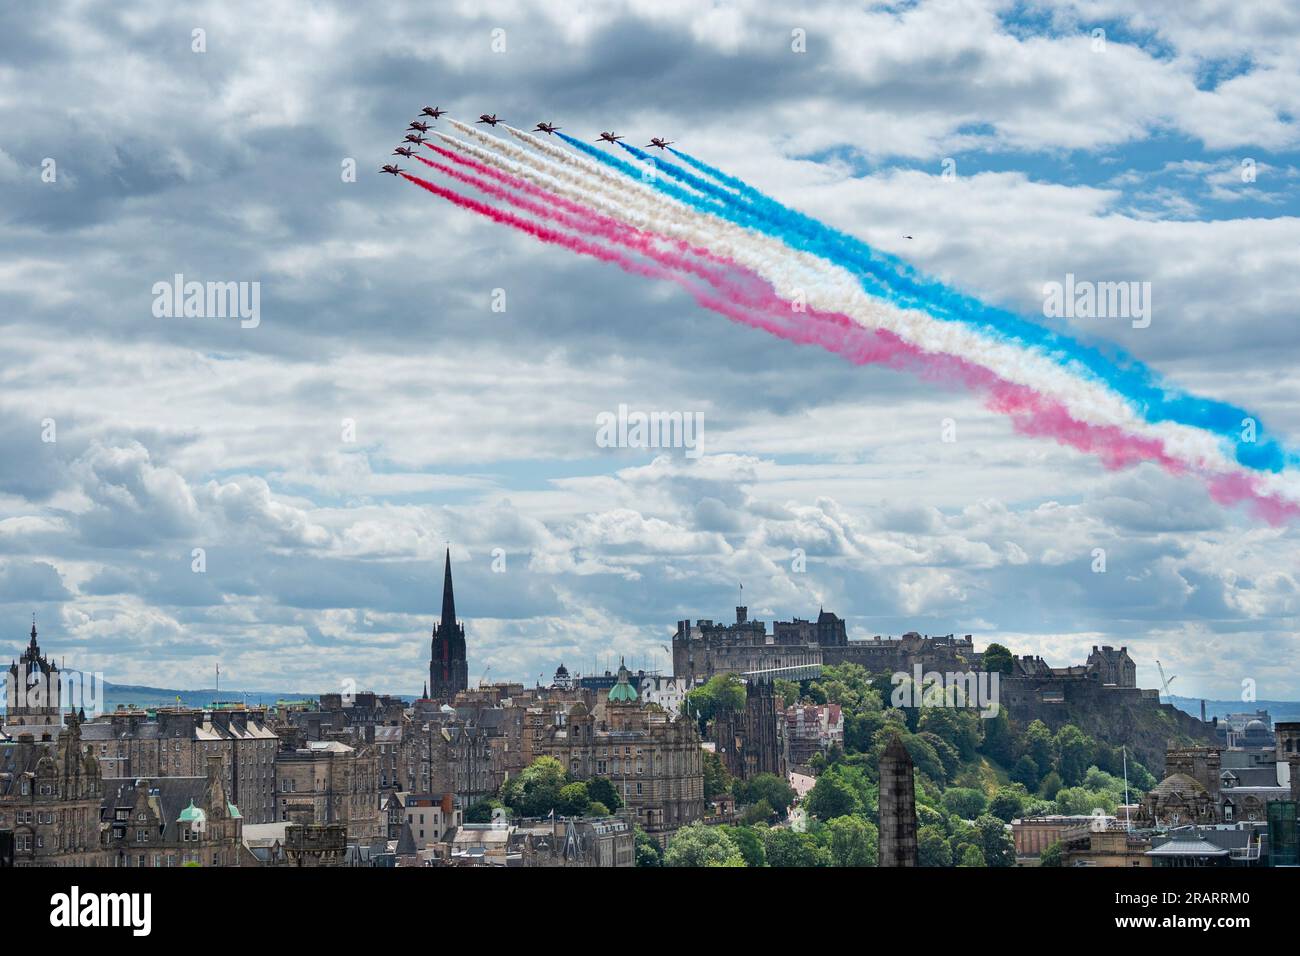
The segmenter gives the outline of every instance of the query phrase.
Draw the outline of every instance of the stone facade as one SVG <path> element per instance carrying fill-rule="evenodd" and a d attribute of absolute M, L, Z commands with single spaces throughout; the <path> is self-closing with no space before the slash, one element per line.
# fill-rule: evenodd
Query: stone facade
<path fill-rule="evenodd" d="M 712 737 L 716 752 L 731 775 L 743 779 L 750 779 L 758 774 L 769 773 L 785 777 L 787 768 L 785 712 L 770 680 L 746 680 L 746 704 L 741 712 L 720 712 L 712 720 Z"/>
<path fill-rule="evenodd" d="M 456 618 L 449 548 L 446 555 L 442 612 L 439 624 L 434 629 L 432 635 L 428 688 L 425 696 L 435 700 L 451 702 L 457 694 L 468 687 L 468 673 L 465 628 Z"/>
<path fill-rule="evenodd" d="M 572 704 L 567 713 L 556 714 L 533 725 L 537 734 L 530 747 L 536 756 L 553 756 L 577 779 L 608 778 L 618 790 L 637 823 L 651 836 L 664 841 L 677 829 L 704 816 L 702 746 L 695 722 L 683 717 L 675 718 L 658 707 L 640 700 L 625 667 L 620 667 L 619 679 L 606 700 L 599 702 L 594 712 L 581 700 Z"/>
<path fill-rule="evenodd" d="M 259 823 L 276 821 L 274 766 L 280 740 L 264 708 L 220 708 L 199 710 L 179 707 L 159 709 L 155 712 L 119 711 L 88 722 L 82 728 L 82 738 L 110 776 L 126 778 L 205 777 L 209 756 L 221 756 L 225 787 L 233 803 L 240 807 L 246 822 Z"/>
<path fill-rule="evenodd" d="M 242 865 L 242 815 L 230 800 L 225 788 L 222 756 L 209 755 L 205 777 L 105 778 L 101 805 L 102 839 L 110 867 L 155 868 L 189 865 L 223 867 Z"/>
<path fill-rule="evenodd" d="M 99 762 L 82 748 L 79 722 L 72 716 L 66 728 L 58 730 L 53 740 L 37 740 L 32 731 L 23 731 L 12 740 L 0 742 L 0 829 L 13 832 L 14 866 L 102 866 L 106 857 L 100 843 L 100 803 L 104 791 Z"/>
<path fill-rule="evenodd" d="M 275 760 L 275 781 L 279 821 L 321 824 L 340 823 L 346 825 L 349 842 L 366 844 L 383 837 L 385 830 L 381 817 L 374 755 L 366 749 L 359 750 L 337 741 L 311 741 L 303 746 L 279 751 Z"/>

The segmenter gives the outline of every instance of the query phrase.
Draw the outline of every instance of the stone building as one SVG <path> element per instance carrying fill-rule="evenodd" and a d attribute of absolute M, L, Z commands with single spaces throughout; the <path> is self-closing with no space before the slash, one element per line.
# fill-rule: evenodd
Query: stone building
<path fill-rule="evenodd" d="M 238 807 L 229 800 L 224 781 L 223 757 L 215 754 L 208 756 L 205 777 L 105 778 L 100 813 L 107 866 L 147 868 L 175 867 L 187 864 L 218 867 L 236 867 L 244 860 L 241 852 L 243 819 Z"/>
<path fill-rule="evenodd" d="M 583 701 L 574 702 L 566 713 L 555 714 L 536 726 L 536 739 L 531 742 L 535 756 L 554 756 L 577 780 L 605 777 L 616 787 L 637 823 L 650 835 L 664 842 L 677 829 L 704 816 L 702 747 L 694 721 L 670 715 L 657 706 L 641 701 L 626 666 L 620 666 L 617 682 L 593 712 Z"/>
<path fill-rule="evenodd" d="M 716 752 L 731 775 L 743 779 L 750 779 L 760 773 L 770 773 L 784 778 L 787 772 L 785 713 L 772 681 L 759 678 L 745 679 L 746 701 L 744 709 L 738 712 L 724 711 L 716 714 L 712 722 L 712 737 Z"/>
<path fill-rule="evenodd" d="M 844 718 L 840 704 L 812 705 L 796 704 L 786 709 L 784 716 L 786 737 L 790 764 L 805 766 L 815 753 L 824 753 L 833 746 L 843 747 L 844 737 Z"/>
<path fill-rule="evenodd" d="M 635 867 L 635 847 L 634 828 L 629 822 L 618 817 L 557 819 L 552 821 L 520 821 L 513 827 L 509 844 L 511 851 L 518 852 L 522 867 Z"/>
<path fill-rule="evenodd" d="M 879 764 L 879 846 L 878 865 L 882 867 L 916 867 L 918 863 L 917 817 L 915 803 L 913 761 L 901 740 L 896 734 L 883 752 Z"/>
<path fill-rule="evenodd" d="M 748 619 L 748 608 L 737 606 L 735 624 L 717 624 L 707 619 L 693 623 L 689 620 L 679 620 L 672 642 L 674 676 L 686 679 L 692 686 L 719 674 L 735 673 L 739 675 L 781 669 L 805 668 L 812 677 L 824 662 L 820 646 L 803 643 L 804 629 L 792 624 L 788 626 L 778 625 L 778 633 L 768 634 L 765 622 Z"/>
<path fill-rule="evenodd" d="M 1128 655 L 1126 647 L 1122 647 L 1117 651 L 1111 646 L 1094 646 L 1085 663 L 1086 668 L 1096 671 L 1103 685 L 1111 685 L 1124 688 L 1133 688 L 1137 687 L 1136 676 L 1136 665 Z"/>
<path fill-rule="evenodd" d="M 284 822 L 247 825 L 243 828 L 241 866 L 298 867 L 338 867 L 347 865 L 348 841 L 345 824 L 304 824 Z"/>
<path fill-rule="evenodd" d="M 38 740 L 31 730 L 22 731 L 12 740 L 0 741 L 0 829 L 12 833 L 15 866 L 99 866 L 105 861 L 100 841 L 100 808 L 103 786 L 99 762 L 82 748 L 79 720 L 70 715 L 67 726 L 57 731 L 52 740 Z"/>
<path fill-rule="evenodd" d="M 221 756 L 226 789 L 233 804 L 239 805 L 247 823 L 274 822 L 278 817 L 275 801 L 274 765 L 280 741 L 264 709 L 239 706 L 203 709 L 161 708 L 156 711 L 120 710 L 82 725 L 82 741 L 93 752 L 108 776 L 126 778 L 196 777 L 206 775 L 208 756 Z"/>
<path fill-rule="evenodd" d="M 337 741 L 309 741 L 298 747 L 280 749 L 276 756 L 274 769 L 279 821 L 320 824 L 341 823 L 347 825 L 348 841 L 366 844 L 383 836 L 385 829 L 381 816 L 375 759 L 368 749 L 358 749 Z"/>
<path fill-rule="evenodd" d="M 456 617 L 449 548 L 446 557 L 441 619 L 432 634 L 429 681 L 425 697 L 450 703 L 457 694 L 468 687 L 468 672 L 465 629 Z"/>

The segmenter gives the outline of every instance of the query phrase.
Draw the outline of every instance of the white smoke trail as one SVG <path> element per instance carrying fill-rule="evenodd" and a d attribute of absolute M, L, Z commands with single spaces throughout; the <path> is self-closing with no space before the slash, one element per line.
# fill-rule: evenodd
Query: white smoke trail
<path fill-rule="evenodd" d="M 1061 401 L 1078 420 L 1097 425 L 1108 425 L 1161 442 L 1169 455 L 1202 470 L 1237 471 L 1239 466 L 1225 455 L 1219 438 L 1199 428 L 1168 423 L 1149 423 L 1136 414 L 1126 400 L 1099 383 L 1070 373 L 1050 360 L 989 337 L 959 323 L 944 322 L 918 310 L 904 309 L 865 293 L 854 275 L 836 264 L 786 245 L 780 240 L 695 209 L 623 174 L 541 139 L 508 127 L 509 133 L 537 150 L 532 152 L 468 126 L 454 123 L 491 149 L 483 150 L 446 135 L 440 138 L 476 159 L 640 229 L 661 233 L 735 261 L 765 278 L 782 298 L 792 302 L 801 299 L 811 308 L 845 314 L 866 327 L 885 329 L 923 350 L 953 355 L 986 368 L 1005 379 Z"/>

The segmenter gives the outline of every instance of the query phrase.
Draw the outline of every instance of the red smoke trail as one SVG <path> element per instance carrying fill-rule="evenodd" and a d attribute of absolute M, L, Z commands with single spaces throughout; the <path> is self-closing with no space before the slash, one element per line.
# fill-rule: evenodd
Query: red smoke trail
<path fill-rule="evenodd" d="M 652 238 L 666 239 L 627 225 L 576 204 L 582 216 L 564 216 L 421 158 L 423 162 L 533 211 L 599 237 L 631 247 L 664 264 L 654 267 L 608 248 L 513 215 L 403 172 L 402 177 L 438 196 L 546 242 L 619 266 L 629 273 L 677 282 L 700 304 L 733 320 L 799 344 L 816 344 L 859 365 L 880 364 L 917 373 L 945 383 L 956 379 L 984 397 L 986 407 L 1009 417 L 1015 430 L 1025 435 L 1046 437 L 1098 457 L 1109 470 L 1152 461 L 1173 474 L 1185 474 L 1188 466 L 1167 454 L 1160 441 L 1133 435 L 1116 426 L 1100 426 L 1076 420 L 1061 403 L 1029 387 L 1008 382 L 986 368 L 953 356 L 925 352 L 887 331 L 868 329 L 841 314 L 809 310 L 792 323 L 791 303 L 779 297 L 765 280 L 737 263 L 710 254 L 709 259 L 724 265 L 742 282 L 724 280 L 714 272 L 693 267 L 687 258 L 656 248 Z M 1205 475 L 1211 496 L 1222 505 L 1251 501 L 1257 514 L 1273 525 L 1300 515 L 1300 506 L 1274 495 L 1261 494 L 1258 481 L 1248 475 Z M 683 271 L 701 276 L 729 299 L 711 293 L 685 278 Z M 546 199 L 564 199 L 530 184 L 530 188 Z"/>

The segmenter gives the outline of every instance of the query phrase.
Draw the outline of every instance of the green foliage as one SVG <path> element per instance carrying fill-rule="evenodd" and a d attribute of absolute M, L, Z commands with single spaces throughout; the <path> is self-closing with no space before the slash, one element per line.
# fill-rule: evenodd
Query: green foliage
<path fill-rule="evenodd" d="M 859 816 L 845 815 L 830 820 L 826 825 L 826 832 L 829 838 L 829 848 L 833 864 L 838 867 L 873 867 L 877 865 L 878 851 L 878 833 L 875 825 Z"/>
<path fill-rule="evenodd" d="M 707 826 L 701 823 L 694 823 L 679 829 L 671 840 L 664 855 L 664 865 L 670 867 L 745 867 L 745 860 L 735 842 L 720 828 Z"/>
<path fill-rule="evenodd" d="M 547 816 L 552 810 L 557 810 L 561 802 L 561 791 L 567 783 L 567 774 L 560 762 L 553 757 L 539 757 L 516 777 L 511 779 L 502 787 L 501 798 L 504 804 L 518 815 L 529 817 Z"/>
<path fill-rule="evenodd" d="M 1063 785 L 1060 775 L 1056 771 L 1052 771 L 1043 778 L 1039 788 L 1039 795 L 1049 800 L 1054 799 Z"/>
<path fill-rule="evenodd" d="M 601 803 L 611 811 L 615 811 L 623 806 L 623 801 L 616 785 L 607 778 L 599 777 L 594 777 L 586 782 L 587 794 L 591 801 Z"/>
<path fill-rule="evenodd" d="M 483 824 L 492 822 L 492 811 L 503 806 L 500 800 L 489 798 L 474 803 L 466 810 L 464 818 L 465 823 Z"/>
<path fill-rule="evenodd" d="M 640 827 L 636 827 L 634 832 L 636 851 L 636 867 L 658 867 L 663 865 L 663 850 L 659 843 L 643 831 Z"/>
<path fill-rule="evenodd" d="M 838 773 L 832 771 L 823 774 L 817 781 L 805 802 L 805 806 L 809 813 L 823 821 L 827 821 L 860 811 L 860 803 L 855 789 Z"/>
<path fill-rule="evenodd" d="M 1019 783 L 999 788 L 989 803 L 988 812 L 1002 821 L 1009 823 L 1023 814 L 1025 804 L 1028 798 L 1024 787 Z"/>
<path fill-rule="evenodd" d="M 991 643 L 984 651 L 981 658 L 984 670 L 991 672 L 997 671 L 1003 674 L 1012 674 L 1014 656 L 1009 649 L 999 643 Z"/>
<path fill-rule="evenodd" d="M 1059 867 L 1063 866 L 1063 847 L 1061 841 L 1056 841 L 1043 850 L 1040 854 L 1039 859 L 1039 867 Z"/>
<path fill-rule="evenodd" d="M 783 706 L 788 708 L 798 702 L 800 696 L 799 683 L 784 679 L 778 678 L 773 681 L 774 689 L 777 695 L 781 698 Z"/>
<path fill-rule="evenodd" d="M 704 796 L 707 801 L 711 801 L 724 794 L 731 792 L 733 785 L 733 779 L 718 754 L 711 751 L 703 751 L 702 756 L 702 762 L 704 782 Z"/>
<path fill-rule="evenodd" d="M 739 819 L 742 824 L 752 827 L 761 824 L 769 824 L 779 819 L 776 811 L 766 799 L 761 799 L 757 802 L 747 806 L 739 813 Z"/>
<path fill-rule="evenodd" d="M 1085 773 L 1092 761 L 1095 744 L 1093 740 L 1074 725 L 1066 724 L 1057 732 L 1054 742 L 1057 753 L 1057 761 L 1056 768 L 1066 786 L 1075 786 L 1081 783 Z"/>
<path fill-rule="evenodd" d="M 1090 815 L 1097 809 L 1101 809 L 1105 814 L 1114 815 L 1120 800 L 1115 793 L 1103 790 L 1092 790 L 1082 787 L 1063 787 L 1055 794 L 1055 802 L 1060 813 L 1074 815 Z"/>
<path fill-rule="evenodd" d="M 585 815 L 592 817 L 605 817 L 611 815 L 611 810 L 603 803 L 599 801 L 591 801 L 588 805 Z"/>
<path fill-rule="evenodd" d="M 960 849 L 959 860 L 958 867 L 983 867 L 987 866 L 981 849 L 977 846 L 968 844 L 963 844 Z"/>
<path fill-rule="evenodd" d="M 686 698 L 686 712 L 694 716 L 700 721 L 702 726 L 721 713 L 742 711 L 746 703 L 746 686 L 736 674 L 729 673 L 716 675 L 703 685 L 689 692 Z"/>
<path fill-rule="evenodd" d="M 1009 776 L 1012 781 L 1022 784 L 1028 791 L 1036 791 L 1040 783 L 1040 769 L 1032 756 L 1025 754 L 1017 760 Z"/>
<path fill-rule="evenodd" d="M 951 813 L 963 819 L 974 820 L 986 811 L 988 802 L 983 792 L 970 788 L 963 788 L 953 787 L 945 791 L 943 795 L 943 806 Z"/>
<path fill-rule="evenodd" d="M 748 780 L 736 780 L 733 784 L 733 792 L 739 805 L 750 805 L 764 800 L 783 817 L 795 800 L 795 791 L 783 777 L 769 773 L 761 773 Z"/>
<path fill-rule="evenodd" d="M 918 865 L 925 867 L 949 867 L 952 862 L 952 854 L 946 836 L 941 828 L 933 825 L 920 826 L 918 833 Z"/>
<path fill-rule="evenodd" d="M 1055 759 L 1055 744 L 1053 736 L 1049 728 L 1040 720 L 1036 719 L 1029 724 L 1022 736 L 1021 752 L 1031 757 L 1042 775 L 1046 773 L 1053 767 Z"/>
<path fill-rule="evenodd" d="M 975 826 L 980 838 L 980 848 L 986 865 L 990 867 L 1011 867 L 1015 865 L 1015 851 L 1013 839 L 1001 819 L 986 814 L 976 819 Z"/>
<path fill-rule="evenodd" d="M 764 834 L 764 844 L 768 865 L 772 867 L 820 867 L 832 865 L 832 857 L 828 848 L 820 844 L 816 836 L 810 833 L 798 833 L 787 828 L 772 828 Z"/>
<path fill-rule="evenodd" d="M 555 808 L 557 813 L 564 816 L 581 816 L 587 813 L 590 803 L 586 784 L 582 782 L 573 782 L 562 787 Z"/>
<path fill-rule="evenodd" d="M 736 827 L 725 826 L 720 829 L 723 829 L 737 846 L 748 867 L 763 867 L 767 865 L 765 848 L 763 838 L 758 830 L 749 826 L 740 826 Z"/>

